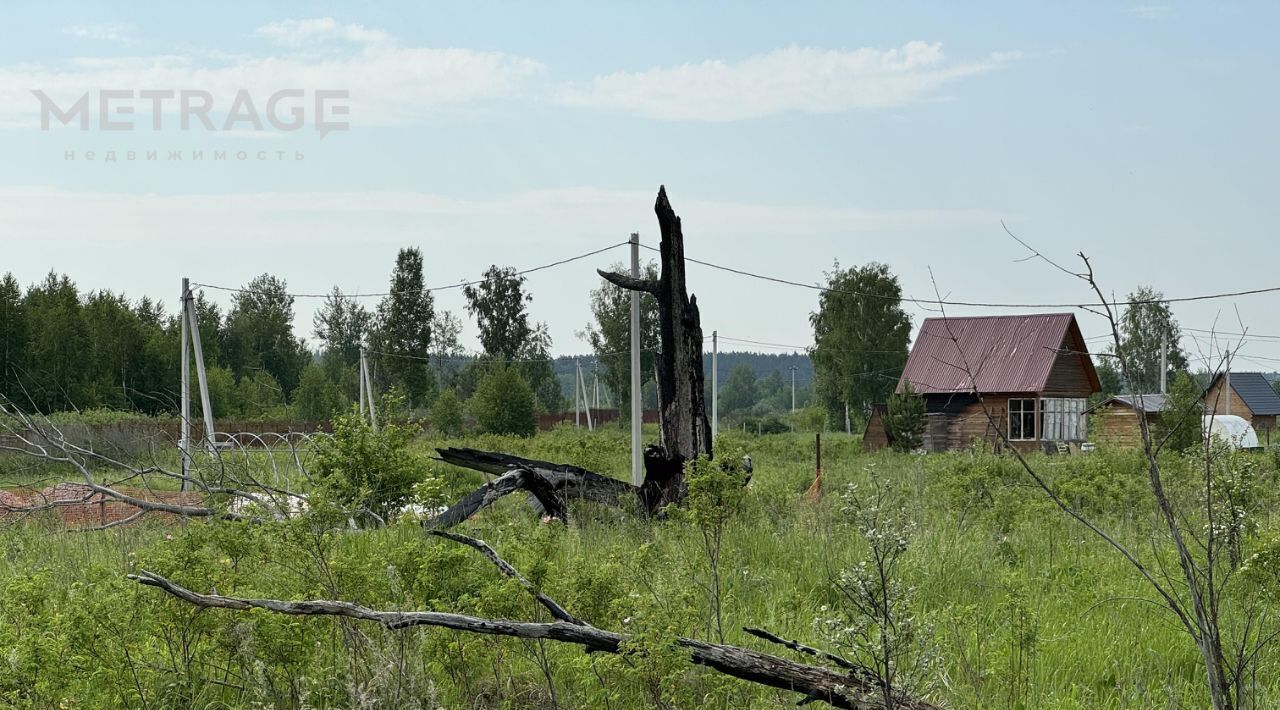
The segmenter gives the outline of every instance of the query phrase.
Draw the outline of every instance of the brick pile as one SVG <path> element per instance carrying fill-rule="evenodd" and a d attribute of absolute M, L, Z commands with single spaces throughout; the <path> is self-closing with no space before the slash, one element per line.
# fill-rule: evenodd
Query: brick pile
<path fill-rule="evenodd" d="M 67 528 L 94 527 L 122 521 L 140 512 L 138 507 L 94 491 L 83 484 L 60 483 L 25 495 L 12 491 L 0 490 L 0 518 L 32 515 L 53 517 Z M 196 492 L 161 491 L 117 487 L 116 490 L 122 494 L 145 501 L 191 506 L 203 504 L 203 494 Z M 143 518 L 172 518 L 171 513 L 151 512 Z"/>

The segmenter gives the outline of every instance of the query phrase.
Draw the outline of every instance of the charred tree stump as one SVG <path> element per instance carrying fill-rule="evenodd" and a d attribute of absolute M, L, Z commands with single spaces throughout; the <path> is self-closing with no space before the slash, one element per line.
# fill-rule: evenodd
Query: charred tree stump
<path fill-rule="evenodd" d="M 423 525 L 436 531 L 457 525 L 504 496 L 520 490 L 531 494 L 542 509 L 564 521 L 569 499 L 577 498 L 615 506 L 633 496 L 649 514 L 658 514 L 665 506 L 683 501 L 687 491 L 683 476 L 685 462 L 701 455 L 712 456 L 711 432 L 705 409 L 702 345 L 703 338 L 696 298 L 687 294 L 682 226 L 668 200 L 664 187 L 659 188 L 655 209 L 661 232 L 661 268 L 659 279 L 640 279 L 617 273 L 599 271 L 602 277 L 621 288 L 652 294 L 658 302 L 662 351 L 655 365 L 660 406 L 660 444 L 646 447 L 644 454 L 645 480 L 639 487 L 574 466 L 527 459 L 506 454 L 458 448 L 437 450 L 441 461 L 499 476 Z M 750 459 L 742 462 L 749 476 Z"/>
<path fill-rule="evenodd" d="M 621 288 L 652 294 L 657 300 L 660 324 L 661 352 L 657 361 L 660 420 L 660 445 L 646 449 L 644 458 L 646 475 L 641 488 L 641 498 L 649 512 L 656 512 L 665 505 L 682 500 L 685 494 L 683 463 L 700 455 L 712 456 L 710 428 L 705 411 L 702 347 L 703 338 L 696 298 L 687 293 L 682 225 L 670 204 L 664 186 L 659 189 L 655 209 L 661 232 L 660 255 L 660 275 L 657 280 L 639 279 L 618 273 L 599 271 L 602 277 Z"/>

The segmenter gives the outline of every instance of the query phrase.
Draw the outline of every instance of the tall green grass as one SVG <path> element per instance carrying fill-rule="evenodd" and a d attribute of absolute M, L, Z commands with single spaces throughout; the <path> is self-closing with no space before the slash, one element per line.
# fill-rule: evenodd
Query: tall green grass
<path fill-rule="evenodd" d="M 454 543 L 425 537 L 412 523 L 358 532 L 321 532 L 301 522 L 254 525 L 212 522 L 150 524 L 98 533 L 69 533 L 35 522 L 5 529 L 0 565 L 0 704 L 16 707 L 424 707 L 465 708 L 584 707 L 789 707 L 800 698 L 692 667 L 667 643 L 674 634 L 713 639 L 706 590 L 710 577 L 699 531 L 684 515 L 651 521 L 623 511 L 575 505 L 569 527 L 541 523 L 521 496 L 512 496 L 463 525 L 462 531 L 481 538 L 571 611 L 594 625 L 635 634 L 632 655 L 601 657 L 570 647 L 474 636 L 435 629 L 390 632 L 367 624 L 195 609 L 123 579 L 141 566 L 202 591 L 288 598 L 335 597 L 378 608 L 453 611 L 500 618 L 545 619 L 545 612 L 479 555 Z M 728 432 L 720 446 L 745 448 L 755 461 L 755 476 L 722 541 L 722 609 L 726 642 L 789 655 L 742 632 L 749 625 L 822 646 L 815 620 L 840 601 L 831 584 L 834 574 L 862 559 L 866 546 L 845 521 L 838 491 L 873 475 L 901 487 L 919 524 L 903 571 L 943 663 L 931 697 L 953 708 L 1144 708 L 1205 707 L 1202 672 L 1194 646 L 1121 557 L 1049 504 L 1010 460 L 979 454 L 916 456 L 860 453 L 856 437 L 824 436 L 822 500 L 805 501 L 815 468 L 813 435 L 745 436 Z M 1124 452 L 1091 456 L 1036 458 L 1035 462 L 1073 502 L 1136 550 L 1170 552 L 1144 499 L 1141 462 Z M 487 437 L 415 443 L 424 458 L 438 445 L 467 445 L 576 464 L 624 478 L 629 476 L 626 432 L 565 429 L 526 439 Z M 1280 704 L 1280 653 L 1271 653 L 1260 668 L 1260 708 Z M 456 495 L 481 483 L 482 475 L 433 462 L 426 468 Z M 1261 527 L 1275 530 L 1275 502 L 1268 500 Z"/>

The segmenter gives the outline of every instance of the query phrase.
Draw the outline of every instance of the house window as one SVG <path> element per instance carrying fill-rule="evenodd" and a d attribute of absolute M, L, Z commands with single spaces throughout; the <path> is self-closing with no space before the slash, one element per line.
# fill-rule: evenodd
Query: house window
<path fill-rule="evenodd" d="M 1036 399 L 1009 399 L 1009 439 L 1014 440 L 1035 440 L 1036 407 Z"/>
<path fill-rule="evenodd" d="M 1056 441 L 1078 441 L 1083 439 L 1083 413 L 1086 406 L 1086 400 L 1082 398 L 1045 398 L 1041 400 L 1040 439 Z"/>

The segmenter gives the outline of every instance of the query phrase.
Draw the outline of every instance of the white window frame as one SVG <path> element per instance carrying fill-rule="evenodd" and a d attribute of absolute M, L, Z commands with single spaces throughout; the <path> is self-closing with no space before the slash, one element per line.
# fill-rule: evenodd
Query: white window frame
<path fill-rule="evenodd" d="M 1064 398 L 1041 398 L 1038 421 L 1038 434 L 1040 439 L 1055 441 L 1084 441 L 1084 413 L 1087 403 L 1085 398 L 1062 397 Z"/>
<path fill-rule="evenodd" d="M 1038 437 L 1038 400 L 1034 398 L 1009 398 L 1008 403 L 1008 414 L 1009 440 L 1014 441 L 1035 441 Z M 1019 403 L 1017 414 L 1020 418 L 1019 435 L 1014 435 L 1013 418 L 1015 414 L 1015 402 Z M 1031 414 L 1031 430 L 1028 437 L 1025 425 L 1027 414 Z M 1027 403 L 1030 403 L 1030 412 L 1027 408 Z"/>

